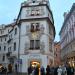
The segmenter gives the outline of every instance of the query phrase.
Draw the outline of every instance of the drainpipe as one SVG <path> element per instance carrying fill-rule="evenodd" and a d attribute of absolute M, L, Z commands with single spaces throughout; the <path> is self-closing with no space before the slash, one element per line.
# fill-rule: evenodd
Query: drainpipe
<path fill-rule="evenodd" d="M 18 50 L 18 75 L 19 75 L 19 71 L 20 67 L 19 63 L 20 57 L 20 37 L 21 29 L 21 25 L 18 25 L 19 31 L 19 39 Z"/>

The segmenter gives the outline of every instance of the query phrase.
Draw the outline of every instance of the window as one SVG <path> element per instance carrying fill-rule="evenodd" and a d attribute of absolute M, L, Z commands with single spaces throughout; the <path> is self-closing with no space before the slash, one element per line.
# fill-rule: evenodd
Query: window
<path fill-rule="evenodd" d="M 31 32 L 38 31 L 41 29 L 39 28 L 39 26 L 40 28 L 39 23 L 31 23 Z"/>
<path fill-rule="evenodd" d="M 10 50 L 11 53 L 11 47 L 9 48 Z"/>
<path fill-rule="evenodd" d="M 38 32 L 39 28 L 39 23 L 36 23 L 36 29 Z"/>
<path fill-rule="evenodd" d="M 4 52 L 6 50 L 6 46 L 4 46 Z"/>
<path fill-rule="evenodd" d="M 35 43 L 35 49 L 40 49 L 40 40 L 36 40 Z"/>
<path fill-rule="evenodd" d="M 34 26 L 32 22 L 31 27 L 31 32 L 34 32 Z"/>
<path fill-rule="evenodd" d="M 1 37 L 1 41 L 2 43 L 2 39 Z"/>
<path fill-rule="evenodd" d="M 9 30 L 8 28 L 8 32 L 9 34 Z"/>
<path fill-rule="evenodd" d="M 34 49 L 34 40 L 30 40 L 30 49 Z"/>
<path fill-rule="evenodd" d="M 35 15 L 35 11 L 33 10 L 31 10 L 31 16 L 34 16 Z"/>
<path fill-rule="evenodd" d="M 36 15 L 39 15 L 40 13 L 39 9 L 37 10 L 36 11 Z"/>
<path fill-rule="evenodd" d="M 1 45 L 0 47 L 0 52 L 1 50 Z"/>
<path fill-rule="evenodd" d="M 14 51 L 16 51 L 16 42 L 14 42 Z"/>
<path fill-rule="evenodd" d="M 40 40 L 30 40 L 30 49 L 40 49 Z"/>
<path fill-rule="evenodd" d="M 15 28 L 15 36 L 17 33 L 17 28 Z"/>
<path fill-rule="evenodd" d="M 57 53 L 57 49 L 56 47 L 56 51 Z"/>
<path fill-rule="evenodd" d="M 5 61 L 5 56 L 3 56 L 2 61 Z"/>
<path fill-rule="evenodd" d="M 8 52 L 11 52 L 11 47 L 9 47 L 8 50 Z"/>
<path fill-rule="evenodd" d="M 5 40 L 6 42 L 6 37 Z"/>
<path fill-rule="evenodd" d="M 5 33 L 3 32 L 5 31 L 1 30 L 1 34 Z"/>
<path fill-rule="evenodd" d="M 31 10 L 31 16 L 37 16 L 41 14 L 40 11 L 40 9 L 35 7 L 34 6 Z"/>

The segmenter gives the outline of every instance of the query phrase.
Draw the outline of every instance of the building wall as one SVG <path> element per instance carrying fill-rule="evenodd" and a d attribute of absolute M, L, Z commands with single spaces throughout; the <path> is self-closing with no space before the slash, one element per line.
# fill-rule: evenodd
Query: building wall
<path fill-rule="evenodd" d="M 74 53 L 75 50 L 73 44 L 74 46 L 75 36 L 75 11 L 74 7 L 75 9 L 75 5 L 74 3 L 70 11 L 67 15 L 65 19 L 62 27 L 60 32 L 61 46 L 62 51 L 61 49 L 62 52 L 61 57 L 64 62 L 69 62 L 69 59 L 72 58 L 73 58 L 73 62 L 75 58 L 74 59 L 74 55 L 71 56 L 70 53 L 74 54 L 72 53 Z M 65 58 L 65 56 L 66 56 L 66 57 Z M 73 64 L 73 66 L 74 66 L 74 65 Z"/>
<path fill-rule="evenodd" d="M 2 47 L 1 52 L 2 54 L 0 58 L 3 59 L 3 55 L 5 55 L 5 64 L 3 64 L 3 62 L 1 59 L 0 62 L 2 64 L 5 66 L 9 66 L 7 65 L 11 63 L 13 66 L 13 71 L 15 67 L 14 67 L 16 63 L 18 66 L 18 71 L 21 72 L 27 72 L 27 69 L 31 62 L 32 61 L 36 61 L 40 63 L 40 67 L 43 66 L 46 68 L 47 65 L 51 65 L 51 67 L 54 63 L 54 48 L 53 50 L 54 45 L 53 40 L 54 42 L 55 31 L 52 15 L 51 11 L 48 5 L 48 1 L 42 1 L 40 5 L 39 4 L 35 2 L 36 3 L 32 3 L 28 2 L 28 1 L 26 2 L 30 4 L 27 5 L 29 6 L 25 5 L 25 1 L 24 3 L 22 3 L 20 12 L 19 13 L 18 17 L 16 21 L 16 24 L 15 22 L 9 26 L 7 25 L 4 30 L 5 30 L 5 34 L 7 31 L 7 36 L 0 35 L 2 39 L 5 39 L 5 36 L 7 39 L 6 44 L 4 41 L 0 43 L 0 45 L 4 46 L 5 44 L 7 47 L 6 52 L 2 50 L 4 49 Z M 37 40 L 35 39 L 40 40 L 40 47 L 37 51 L 37 49 L 34 49 L 30 50 L 30 40 Z M 39 23 L 39 31 L 32 32 L 30 31 L 31 29 L 31 23 Z M 32 7 L 36 10 L 36 8 L 40 10 L 39 11 L 37 15 L 31 15 Z M 40 3 L 39 0 L 38 2 Z M 0 29 L 2 28 L 1 26 Z M 33 34 L 34 33 L 36 34 Z"/>
<path fill-rule="evenodd" d="M 58 66 L 61 65 L 61 49 L 60 42 L 55 42 L 54 45 L 54 63 L 55 67 L 57 64 Z"/>

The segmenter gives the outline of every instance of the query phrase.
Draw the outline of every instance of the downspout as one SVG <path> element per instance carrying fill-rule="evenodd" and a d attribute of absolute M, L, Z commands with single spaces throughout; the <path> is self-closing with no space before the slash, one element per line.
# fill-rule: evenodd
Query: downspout
<path fill-rule="evenodd" d="M 20 62 L 20 37 L 21 29 L 21 25 L 18 25 L 19 31 L 19 39 L 18 50 L 18 73 L 19 73 L 20 69 L 20 64 L 19 66 Z M 18 75 L 19 75 L 19 74 L 18 74 Z"/>

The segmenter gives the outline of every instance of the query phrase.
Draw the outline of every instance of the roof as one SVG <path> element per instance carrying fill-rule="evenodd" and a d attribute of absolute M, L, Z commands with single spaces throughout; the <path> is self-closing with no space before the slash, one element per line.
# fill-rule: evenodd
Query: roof
<path fill-rule="evenodd" d="M 60 35 L 66 23 L 69 19 L 72 14 L 72 13 L 75 9 L 75 3 L 73 3 L 72 8 L 71 8 L 69 13 L 67 15 L 62 26 L 60 31 L 59 34 Z"/>

